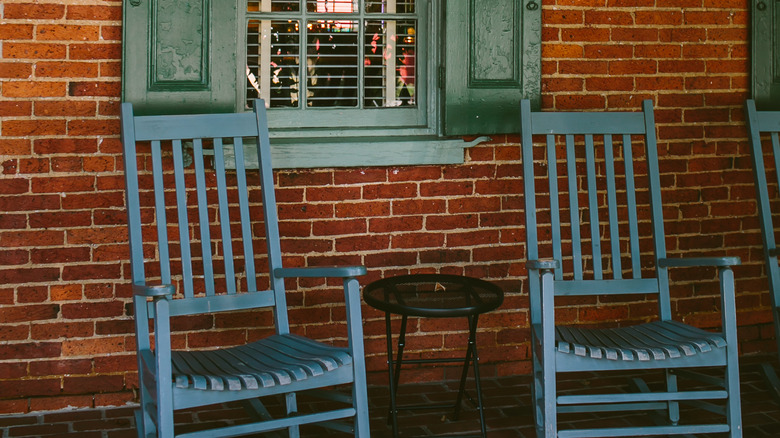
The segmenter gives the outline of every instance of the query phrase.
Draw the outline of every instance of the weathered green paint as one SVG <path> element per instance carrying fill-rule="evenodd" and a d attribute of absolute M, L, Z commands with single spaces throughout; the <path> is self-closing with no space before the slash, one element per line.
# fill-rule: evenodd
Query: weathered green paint
<path fill-rule="evenodd" d="M 480 137 L 468 142 L 458 139 L 445 139 L 438 137 L 422 137 L 394 138 L 390 137 L 378 142 L 377 138 L 357 139 L 342 141 L 326 141 L 314 139 L 301 140 L 294 142 L 272 142 L 272 157 L 273 167 L 278 169 L 287 168 L 356 167 L 386 166 L 395 165 L 451 164 L 464 163 L 464 149 L 491 139 L 487 137 Z M 244 163 L 249 168 L 258 168 L 258 159 L 254 145 L 244 144 Z M 227 168 L 235 168 L 235 156 L 232 146 L 225 146 L 225 164 Z"/>
<path fill-rule="evenodd" d="M 446 0 L 443 22 L 444 34 L 444 131 L 445 135 L 483 134 L 516 132 L 519 114 L 519 100 L 529 98 L 537 107 L 540 98 L 541 28 L 541 9 L 537 1 L 499 0 L 488 2 L 476 0 Z"/>
<path fill-rule="evenodd" d="M 141 0 L 134 2 L 124 2 L 123 25 L 123 100 L 134 104 L 137 114 L 147 114 L 217 112 L 232 112 L 235 107 L 237 92 L 237 11 L 236 2 L 215 2 L 211 0 Z"/>
<path fill-rule="evenodd" d="M 418 0 L 423 12 L 419 24 L 420 33 L 431 35 L 430 40 L 418 47 L 418 55 L 428 63 L 417 66 L 420 93 L 419 110 L 415 112 L 397 108 L 362 111 L 331 110 L 314 125 L 302 128 L 302 119 L 287 110 L 269 111 L 275 167 L 361 166 L 462 163 L 464 159 L 463 149 L 486 139 L 470 142 L 442 137 L 517 131 L 520 98 L 529 98 L 536 107 L 540 99 L 541 7 L 537 0 Z M 123 100 L 133 103 L 137 114 L 232 112 L 244 108 L 245 54 L 243 35 L 246 17 L 243 2 L 227 2 L 211 0 L 134 0 L 124 2 L 123 51 Z"/>
<path fill-rule="evenodd" d="M 752 26 L 751 47 L 752 55 L 751 59 L 752 75 L 751 93 L 758 109 L 763 110 L 780 110 L 780 37 L 780 0 L 751 0 L 752 6 L 751 16 Z"/>

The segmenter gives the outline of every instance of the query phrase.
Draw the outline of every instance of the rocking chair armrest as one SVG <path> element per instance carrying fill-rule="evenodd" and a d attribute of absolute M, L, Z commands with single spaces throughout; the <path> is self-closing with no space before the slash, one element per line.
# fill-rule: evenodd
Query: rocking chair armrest
<path fill-rule="evenodd" d="M 546 259 L 544 260 L 541 259 L 537 260 L 527 260 L 526 265 L 527 269 L 532 270 L 554 270 L 560 268 L 560 263 L 558 260 L 550 259 Z"/>
<path fill-rule="evenodd" d="M 174 285 L 170 284 L 148 285 L 140 285 L 134 284 L 132 288 L 134 296 L 142 296 L 154 298 L 162 297 L 172 295 L 175 293 L 175 289 Z"/>
<path fill-rule="evenodd" d="M 301 277 L 305 277 L 309 278 L 316 277 L 334 277 L 349 278 L 366 275 L 366 266 L 340 266 L 318 267 L 278 268 L 274 270 L 274 276 L 278 278 Z"/>
<path fill-rule="evenodd" d="M 662 258 L 658 260 L 658 266 L 664 268 L 673 267 L 692 267 L 701 266 L 724 267 L 728 267 L 742 264 L 740 257 L 701 257 L 699 258 L 681 258 L 677 259 L 667 258 Z"/>

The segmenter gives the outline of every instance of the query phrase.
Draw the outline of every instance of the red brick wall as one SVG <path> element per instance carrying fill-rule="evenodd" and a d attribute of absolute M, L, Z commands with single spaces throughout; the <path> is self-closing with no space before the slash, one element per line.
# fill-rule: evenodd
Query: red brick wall
<path fill-rule="evenodd" d="M 4 0 L 0 7 L 0 363 L 0 413 L 120 404 L 132 401 L 135 382 L 134 342 L 128 309 L 127 264 L 117 110 L 120 95 L 121 1 L 104 0 Z M 736 269 L 742 354 L 774 350 L 749 164 L 741 105 L 749 93 L 747 0 L 544 0 L 543 5 L 543 107 L 550 109 L 638 108 L 642 99 L 653 98 L 656 104 L 670 253 L 738 254 L 745 263 Z M 313 264 L 341 257 L 368 265 L 370 273 L 362 282 L 412 270 L 466 274 L 499 282 L 508 293 L 503 308 L 480 319 L 479 346 L 484 373 L 528 373 L 527 300 L 522 262 L 524 257 L 519 154 L 516 136 L 496 136 L 492 143 L 469 149 L 464 165 L 283 171 L 277 177 L 285 249 Z M 428 320 L 412 322 L 411 354 L 427 349 L 454 349 L 463 339 L 463 321 Z M 712 295 L 701 294 L 676 273 L 677 308 L 690 321 L 712 324 Z M 244 316 L 247 325 L 226 328 L 196 319 L 187 321 L 177 336 L 196 346 L 226 335 L 252 337 L 252 316 Z M 365 308 L 369 370 L 384 369 L 384 323 L 381 313 Z M 303 292 L 294 303 L 311 303 L 318 311 L 293 309 L 293 318 L 303 318 L 303 332 L 316 327 L 305 323 L 317 314 L 337 322 L 342 308 L 313 291 Z M 609 317 L 612 308 L 588 317 Z M 438 378 L 442 371 L 434 368 L 428 374 Z"/>

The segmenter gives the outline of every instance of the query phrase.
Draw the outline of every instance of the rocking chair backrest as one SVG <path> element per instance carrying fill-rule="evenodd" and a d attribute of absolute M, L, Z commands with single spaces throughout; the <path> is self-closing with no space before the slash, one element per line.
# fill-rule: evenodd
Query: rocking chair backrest
<path fill-rule="evenodd" d="M 780 266 L 778 266 L 778 257 L 780 253 L 777 248 L 775 232 L 780 226 L 774 219 L 780 217 L 780 206 L 776 201 L 780 187 L 780 111 L 757 111 L 754 100 L 747 100 L 746 105 L 748 135 L 750 136 L 752 162 L 762 240 L 771 300 L 772 311 L 774 319 L 776 339 L 780 348 Z"/>
<path fill-rule="evenodd" d="M 124 157 L 138 157 L 137 162 L 126 162 L 125 167 L 133 285 L 143 285 L 157 281 L 164 284 L 176 284 L 183 297 L 171 301 L 171 315 L 276 306 L 275 316 L 278 333 L 286 333 L 288 328 L 283 280 L 267 274 L 282 266 L 272 170 L 270 164 L 270 147 L 263 103 L 255 100 L 255 111 L 239 114 L 217 114 L 182 116 L 133 117 L 131 104 L 122 104 Z M 244 168 L 243 151 L 243 137 L 257 138 L 257 153 L 260 164 L 259 173 Z M 225 170 L 225 147 L 235 149 L 235 172 Z M 256 243 L 264 240 L 265 248 Z"/>
<path fill-rule="evenodd" d="M 526 215 L 528 260 L 555 259 L 561 266 L 555 270 L 555 295 L 635 294 L 640 293 L 659 294 L 660 315 L 663 320 L 671 318 L 667 275 L 655 262 L 666 255 L 665 248 L 655 127 L 651 100 L 643 102 L 643 112 L 613 112 L 591 113 L 563 112 L 531 112 L 529 101 L 523 101 L 521 105 L 522 121 L 522 151 L 526 211 L 538 213 Z M 530 282 L 532 299 L 540 282 L 532 278 Z M 540 140 L 535 148 L 534 139 Z"/>

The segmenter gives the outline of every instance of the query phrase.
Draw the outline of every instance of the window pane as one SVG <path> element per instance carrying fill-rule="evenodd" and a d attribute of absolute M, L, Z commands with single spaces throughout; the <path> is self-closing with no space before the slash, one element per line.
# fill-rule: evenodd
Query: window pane
<path fill-rule="evenodd" d="M 307 9 L 309 12 L 326 13 L 355 13 L 358 9 L 358 0 L 307 0 Z"/>
<path fill-rule="evenodd" d="M 296 10 L 300 2 L 275 0 L 249 0 L 247 36 L 247 99 L 262 98 L 270 108 L 296 108 L 301 109 L 322 107 L 361 108 L 416 107 L 416 40 L 417 20 L 413 17 L 405 20 L 381 19 L 381 12 L 371 18 L 360 18 L 362 7 L 394 10 L 398 6 L 414 9 L 414 0 L 371 0 L 366 3 L 350 0 L 306 0 L 307 9 L 314 9 L 312 13 Z M 330 14 L 353 13 L 349 16 L 323 15 L 317 19 L 321 10 Z"/>
<path fill-rule="evenodd" d="M 358 55 L 357 51 L 358 21 L 321 21 L 310 21 L 307 25 L 308 34 L 307 55 L 307 75 L 308 85 L 307 102 L 308 106 L 321 107 L 343 106 L 352 107 L 357 106 L 358 88 Z"/>
<path fill-rule="evenodd" d="M 415 0 L 365 0 L 365 6 L 366 12 L 371 13 L 415 13 Z"/>
<path fill-rule="evenodd" d="M 365 95 L 364 104 L 366 108 L 377 107 L 389 107 L 415 104 L 416 60 L 416 40 L 415 36 L 416 22 L 412 20 L 401 20 L 374 21 L 368 20 L 365 26 L 365 38 L 364 81 Z"/>
<path fill-rule="evenodd" d="M 264 98 L 269 107 L 299 107 L 300 36 L 299 23 L 293 20 L 250 20 L 248 24 L 247 39 L 247 64 L 248 72 L 247 99 Z M 262 39 L 260 35 L 271 35 Z"/>
<path fill-rule="evenodd" d="M 300 11 L 300 0 L 247 0 L 247 11 L 254 12 L 261 11 L 266 12 L 270 11 L 277 12 L 282 12 L 287 11 L 292 12 L 296 12 Z"/>

